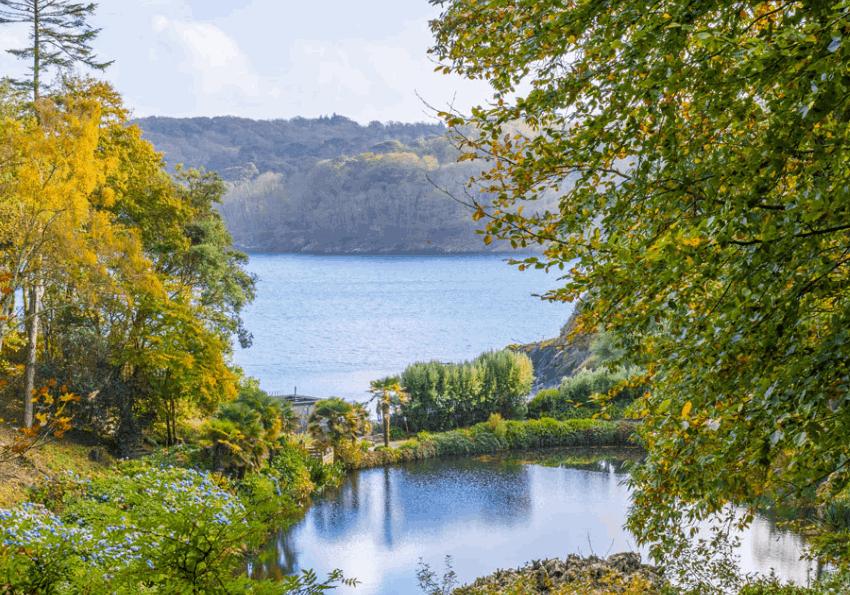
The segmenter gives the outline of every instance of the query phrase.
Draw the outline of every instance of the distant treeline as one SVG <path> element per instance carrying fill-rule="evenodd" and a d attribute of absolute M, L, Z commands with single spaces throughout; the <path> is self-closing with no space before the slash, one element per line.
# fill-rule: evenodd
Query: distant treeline
<path fill-rule="evenodd" d="M 489 201 L 477 188 L 468 189 L 465 184 L 485 165 L 480 162 L 457 163 L 458 151 L 448 142 L 442 124 L 371 123 L 364 127 L 340 115 L 326 118 L 259 121 L 231 117 L 182 119 L 153 117 L 137 120 L 145 135 L 165 155 L 170 167 L 178 163 L 218 171 L 229 187 L 220 210 L 237 247 L 249 251 L 288 252 L 410 252 L 455 253 L 509 250 L 510 246 L 495 242 L 486 247 L 477 231 L 485 222 L 473 223 L 470 210 L 448 194 L 469 203 L 469 196 Z"/>

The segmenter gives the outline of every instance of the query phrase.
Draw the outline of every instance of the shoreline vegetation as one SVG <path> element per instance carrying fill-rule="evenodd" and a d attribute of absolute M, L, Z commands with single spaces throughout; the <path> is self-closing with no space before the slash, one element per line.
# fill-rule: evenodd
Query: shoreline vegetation
<path fill-rule="evenodd" d="M 508 421 L 495 418 L 468 428 L 438 433 L 421 432 L 395 447 L 379 446 L 369 451 L 346 448 L 340 450 L 342 463 L 348 469 L 364 469 L 433 458 L 564 447 L 628 447 L 637 448 L 631 438 L 638 422 L 627 420 L 612 421 L 604 420 L 569 420 L 560 422 L 550 418 L 540 420 Z"/>

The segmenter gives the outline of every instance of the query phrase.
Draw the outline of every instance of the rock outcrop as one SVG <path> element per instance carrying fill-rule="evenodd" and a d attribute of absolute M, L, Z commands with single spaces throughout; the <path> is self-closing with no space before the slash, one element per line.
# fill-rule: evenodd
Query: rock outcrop
<path fill-rule="evenodd" d="M 515 351 L 525 353 L 533 362 L 535 379 L 532 389 L 532 394 L 544 389 L 558 387 L 565 376 L 571 376 L 587 361 L 591 354 L 590 345 L 593 338 L 593 334 L 577 334 L 570 338 L 577 322 L 578 307 L 562 328 L 558 337 L 541 342 L 509 347 Z"/>
<path fill-rule="evenodd" d="M 547 594 L 565 584 L 580 581 L 585 588 L 593 588 L 589 592 L 607 595 L 624 592 L 630 586 L 641 585 L 641 592 L 649 594 L 659 592 L 664 582 L 662 570 L 655 566 L 642 564 L 640 554 L 633 552 L 626 552 L 610 555 L 606 560 L 593 555 L 583 558 L 572 554 L 563 560 L 557 558 L 534 561 L 522 568 L 514 570 L 499 570 L 491 575 L 478 579 L 473 583 L 455 591 L 456 595 L 473 592 L 476 588 L 488 587 L 488 592 L 493 592 L 494 588 L 501 592 L 512 592 L 512 586 L 521 581 L 528 585 L 532 585 L 538 593 Z"/>

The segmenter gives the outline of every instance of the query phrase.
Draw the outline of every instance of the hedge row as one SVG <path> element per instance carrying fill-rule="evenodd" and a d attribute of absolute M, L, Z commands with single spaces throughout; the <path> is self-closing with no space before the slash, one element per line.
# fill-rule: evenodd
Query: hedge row
<path fill-rule="evenodd" d="M 579 420 L 558 421 L 550 418 L 522 421 L 505 421 L 491 417 L 490 421 L 477 424 L 470 428 L 432 434 L 421 432 L 415 438 L 403 443 L 396 448 L 379 447 L 375 450 L 345 457 L 344 464 L 351 469 L 367 468 L 442 456 L 481 454 L 507 450 L 519 450 L 551 447 L 634 446 L 631 439 L 636 423 L 631 421 Z"/>

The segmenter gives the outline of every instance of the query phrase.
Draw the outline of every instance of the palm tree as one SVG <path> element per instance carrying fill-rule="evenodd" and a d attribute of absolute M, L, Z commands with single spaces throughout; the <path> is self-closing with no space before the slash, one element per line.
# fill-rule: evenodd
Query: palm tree
<path fill-rule="evenodd" d="M 382 415 L 383 423 L 384 446 L 389 447 L 390 413 L 390 409 L 393 404 L 393 397 L 403 398 L 403 396 L 399 381 L 399 376 L 387 377 L 370 383 L 370 391 L 373 395 L 372 400 L 377 399 Z"/>
<path fill-rule="evenodd" d="M 358 407 L 337 398 L 329 398 L 316 403 L 314 410 L 309 419 L 308 431 L 320 448 L 331 446 L 338 443 L 344 439 L 349 438 L 353 441 L 360 435 L 368 421 L 368 413 L 364 421 Z"/>
<path fill-rule="evenodd" d="M 370 434 L 373 426 L 369 420 L 369 413 L 361 403 L 353 403 L 354 426 L 356 435 L 352 436 L 352 441 L 356 441 L 357 438 L 364 435 Z"/>

